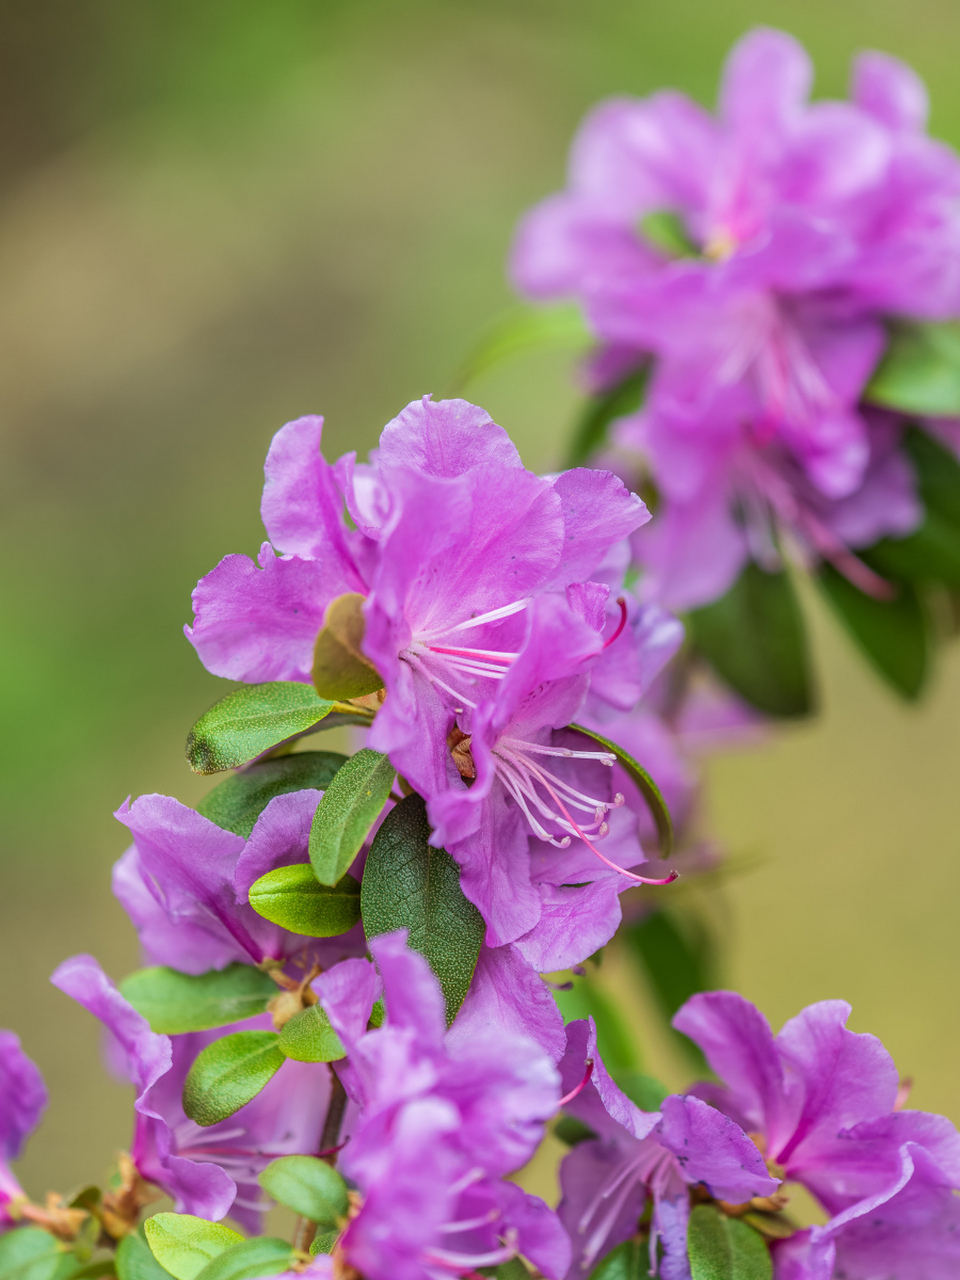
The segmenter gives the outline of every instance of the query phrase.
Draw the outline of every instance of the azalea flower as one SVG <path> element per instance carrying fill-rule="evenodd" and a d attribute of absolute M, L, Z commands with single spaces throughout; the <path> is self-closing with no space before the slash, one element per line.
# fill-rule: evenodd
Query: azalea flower
<path fill-rule="evenodd" d="M 7 1209 L 8 1205 L 27 1198 L 9 1166 L 10 1162 L 19 1158 L 27 1138 L 38 1125 L 47 1103 L 47 1094 L 41 1074 L 34 1062 L 23 1052 L 19 1038 L 11 1031 L 0 1031 L 0 1231 L 10 1228 L 14 1220 Z"/>

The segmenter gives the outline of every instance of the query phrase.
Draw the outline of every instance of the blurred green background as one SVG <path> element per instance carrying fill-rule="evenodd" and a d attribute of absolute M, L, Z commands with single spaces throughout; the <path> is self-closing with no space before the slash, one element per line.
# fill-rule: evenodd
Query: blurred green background
<path fill-rule="evenodd" d="M 327 414 L 329 453 L 370 447 L 384 422 L 413 397 L 443 390 L 477 334 L 510 300 L 502 266 L 517 216 L 562 181 L 566 145 L 580 115 L 601 95 L 675 85 L 710 102 L 723 52 L 751 23 L 781 24 L 806 42 L 818 63 L 818 93 L 841 94 L 852 50 L 878 46 L 912 61 L 932 88 L 934 132 L 960 144 L 960 8 L 949 0 L 802 0 L 763 4 L 734 0 L 203 0 L 7 0 L 0 11 L 0 511 L 3 532 L 0 691 L 3 711 L 0 882 L 0 1025 L 15 1027 L 46 1073 L 54 1101 L 20 1171 L 33 1195 L 99 1178 L 130 1132 L 129 1093 L 101 1075 L 95 1024 L 46 983 L 54 964 L 77 950 L 95 951 L 115 977 L 136 966 L 135 938 L 109 894 L 109 868 L 125 844 L 111 813 L 128 793 L 161 790 L 192 802 L 203 790 L 181 755 L 186 728 L 223 688 L 202 670 L 182 635 L 192 584 L 225 553 L 258 548 L 260 465 L 273 430 L 304 411 Z M 759 749 L 716 760 L 709 769 L 709 810 L 729 847 L 763 859 L 756 870 L 731 879 L 711 904 L 730 941 L 725 975 L 779 1022 L 813 999 L 842 995 L 854 1004 L 853 1026 L 879 1033 L 916 1084 L 914 1103 L 960 1116 L 960 856 L 960 653 L 948 653 L 922 706 L 897 705 L 819 613 L 815 637 L 824 680 L 822 716 Z M 576 406 L 565 361 L 538 357 L 490 376 L 471 391 L 512 433 L 533 468 L 557 463 Z M 680 1069 L 653 1035 L 651 1064 L 670 1075 Z"/>

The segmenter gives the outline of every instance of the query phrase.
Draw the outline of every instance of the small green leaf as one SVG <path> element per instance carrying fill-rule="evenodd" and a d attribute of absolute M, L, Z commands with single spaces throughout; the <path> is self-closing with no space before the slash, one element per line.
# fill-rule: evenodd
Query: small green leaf
<path fill-rule="evenodd" d="M 341 1233 L 337 1230 L 319 1233 L 314 1239 L 309 1248 L 309 1252 L 311 1256 L 316 1256 L 319 1254 L 330 1254 L 335 1244 Z"/>
<path fill-rule="evenodd" d="M 343 700 L 361 697 L 383 688 L 383 679 L 362 652 L 365 621 L 362 609 L 365 598 L 361 593 L 347 593 L 332 600 L 325 611 L 323 624 L 315 643 L 312 674 L 315 689 L 321 697 Z"/>
<path fill-rule="evenodd" d="M 0 1280 L 61 1280 L 75 1268 L 75 1260 L 48 1232 L 32 1227 L 22 1227 L 0 1235 Z"/>
<path fill-rule="evenodd" d="M 336 1061 L 346 1056 L 346 1051 L 324 1011 L 318 1003 L 308 1007 L 293 1016 L 281 1029 L 279 1045 L 285 1056 L 300 1062 L 327 1062 Z"/>
<path fill-rule="evenodd" d="M 914 582 L 941 582 L 952 587 L 960 587 L 960 464 L 955 455 L 926 432 L 912 428 L 905 433 L 904 446 L 916 472 L 920 499 L 924 508 L 924 519 L 919 528 L 905 538 L 887 538 L 861 555 L 870 567 L 883 576 Z"/>
<path fill-rule="evenodd" d="M 97 1280 L 101 1277 L 112 1277 L 117 1275 L 115 1257 L 102 1257 L 96 1260 L 69 1272 L 69 1280 Z M 159 1276 L 166 1280 L 166 1273 L 158 1268 Z"/>
<path fill-rule="evenodd" d="M 685 257 L 701 257 L 701 252 L 690 236 L 683 219 L 674 211 L 666 209 L 651 211 L 642 217 L 639 225 L 640 235 L 649 244 L 672 258 Z"/>
<path fill-rule="evenodd" d="M 274 747 L 310 730 L 333 713 L 337 713 L 339 723 L 369 723 L 373 716 L 344 703 L 320 699 L 312 686 L 297 682 L 271 682 L 245 686 L 229 694 L 213 706 L 196 723 L 187 738 L 186 755 L 192 769 L 197 773 L 209 774 L 244 764 Z"/>
<path fill-rule="evenodd" d="M 250 836 L 257 819 L 269 802 L 277 796 L 306 789 L 325 790 L 348 757 L 338 752 L 311 751 L 297 753 L 252 764 L 218 784 L 196 805 L 197 811 L 217 825 L 246 839 Z"/>
<path fill-rule="evenodd" d="M 201 1126 L 209 1126 L 227 1118 L 258 1095 L 284 1062 L 284 1056 L 280 1050 L 278 1033 L 270 1031 L 242 1031 L 225 1036 L 209 1045 L 197 1056 L 186 1078 L 183 1094 L 183 1107 L 187 1116 Z"/>
<path fill-rule="evenodd" d="M 614 420 L 636 412 L 641 406 L 650 369 L 645 365 L 633 371 L 610 390 L 588 401 L 576 426 L 567 459 L 568 467 L 584 466 L 605 442 L 609 426 Z"/>
<path fill-rule="evenodd" d="M 681 928 L 672 914 L 661 909 L 637 923 L 622 926 L 621 934 L 641 968 L 664 1018 L 668 1024 L 676 1012 L 694 993 L 715 988 L 712 942 L 701 922 L 691 919 L 686 930 Z M 697 1069 L 703 1069 L 705 1061 L 699 1048 L 691 1041 L 670 1028 L 670 1033 L 683 1048 Z"/>
<path fill-rule="evenodd" d="M 483 920 L 476 908 L 462 895 L 459 868 L 447 852 L 428 845 L 430 830 L 423 799 L 414 793 L 399 803 L 387 816 L 375 837 L 364 871 L 361 900 L 363 922 L 368 938 L 405 927 L 409 932 L 409 945 L 425 956 L 441 984 L 446 1002 L 448 1023 L 454 1019 L 469 989 L 485 932 Z"/>
<path fill-rule="evenodd" d="M 481 1268 L 476 1274 L 483 1276 L 492 1277 L 496 1280 L 530 1280 L 531 1273 L 520 1258 L 515 1257 L 497 1266 Z"/>
<path fill-rule="evenodd" d="M 278 993 L 276 985 L 268 975 L 252 966 L 235 963 L 222 970 L 213 970 L 200 975 L 191 975 L 163 966 L 150 967 L 132 973 L 119 984 L 120 992 L 148 1021 L 154 1032 L 171 1035 L 216 1028 L 254 1016 L 264 1011 L 270 998 Z"/>
<path fill-rule="evenodd" d="M 115 1257 L 117 1274 L 120 1280 L 167 1280 L 168 1273 L 157 1261 L 139 1230 L 125 1235 L 118 1245 Z"/>
<path fill-rule="evenodd" d="M 927 621 L 922 603 L 915 588 L 908 582 L 895 583 L 897 594 L 893 600 L 877 600 L 861 592 L 831 565 L 823 564 L 818 573 L 818 580 L 827 599 L 855 642 L 877 671 L 895 690 L 908 699 L 916 698 L 922 690 L 928 671 L 929 645 Z"/>
<path fill-rule="evenodd" d="M 345 1225 L 349 1207 L 347 1187 L 341 1175 L 322 1159 L 305 1155 L 293 1155 L 274 1159 L 259 1175 L 260 1186 L 276 1200 L 317 1225 L 323 1232 Z"/>
<path fill-rule="evenodd" d="M 953 321 L 937 323 L 898 324 L 892 328 L 887 349 L 864 394 L 866 401 L 912 415 L 946 417 L 960 415 L 960 326 Z"/>
<path fill-rule="evenodd" d="M 351 865 L 387 801 L 396 774 L 386 755 L 364 747 L 342 766 L 321 799 L 312 822 L 309 845 L 310 860 L 318 881 L 325 885 L 336 885 Z"/>
<path fill-rule="evenodd" d="M 801 611 L 791 582 L 786 572 L 767 573 L 751 561 L 724 597 L 689 614 L 690 629 L 697 646 L 721 679 L 751 704 L 771 716 L 788 717 L 807 715 L 812 707 L 807 642 Z"/>
<path fill-rule="evenodd" d="M 553 307 L 535 307 L 521 306 L 512 309 L 495 322 L 474 348 L 454 379 L 454 389 L 457 394 L 477 379 L 503 364 L 519 356 L 545 351 L 586 351 L 593 344 L 579 307 L 574 304 L 561 304 Z"/>
<path fill-rule="evenodd" d="M 651 776 L 638 762 L 616 743 L 593 731 L 572 723 L 570 728 L 588 737 L 616 755 L 618 761 L 639 790 L 654 820 L 658 834 L 661 852 L 665 858 L 671 852 L 673 844 L 673 834 L 672 823 L 667 805 L 659 789 Z"/>
<path fill-rule="evenodd" d="M 699 1205 L 692 1209 L 688 1230 L 688 1251 L 692 1280 L 770 1280 L 772 1273 L 771 1256 L 762 1236 L 742 1222 L 725 1216 L 709 1205 Z"/>
<path fill-rule="evenodd" d="M 166 1212 L 154 1215 L 145 1221 L 144 1229 L 148 1245 L 156 1261 L 177 1280 L 194 1280 L 211 1260 L 243 1240 L 242 1235 L 220 1223 L 211 1222 L 193 1215 Z"/>
<path fill-rule="evenodd" d="M 632 1239 L 621 1244 L 605 1257 L 590 1274 L 589 1280 L 647 1280 L 649 1269 L 649 1246 L 644 1242 Z"/>
<path fill-rule="evenodd" d="M 261 1237 L 240 1241 L 214 1258 L 198 1273 L 197 1280 L 254 1280 L 283 1273 L 292 1268 L 296 1257 L 289 1243 L 279 1238 Z"/>
<path fill-rule="evenodd" d="M 313 937 L 333 937 L 348 931 L 360 919 L 360 883 L 349 875 L 344 875 L 336 885 L 330 886 L 319 883 L 309 863 L 276 868 L 256 880 L 249 890 L 250 905 L 263 917 L 295 933 Z"/>

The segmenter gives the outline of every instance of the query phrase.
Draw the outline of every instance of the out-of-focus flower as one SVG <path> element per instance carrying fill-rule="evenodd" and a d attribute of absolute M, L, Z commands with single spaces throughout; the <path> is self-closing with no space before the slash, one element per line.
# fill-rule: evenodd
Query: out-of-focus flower
<path fill-rule="evenodd" d="M 47 1094 L 41 1073 L 33 1061 L 22 1050 L 19 1038 L 11 1031 L 0 1031 L 0 1231 L 7 1229 L 13 1220 L 5 1207 L 26 1197 L 9 1166 L 10 1162 L 20 1157 L 26 1140 L 39 1123 L 47 1102 Z"/>

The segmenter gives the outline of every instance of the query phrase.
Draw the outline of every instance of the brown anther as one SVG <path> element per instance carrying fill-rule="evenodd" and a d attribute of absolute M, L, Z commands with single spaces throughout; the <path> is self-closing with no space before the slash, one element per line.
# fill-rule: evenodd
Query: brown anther
<path fill-rule="evenodd" d="M 461 777 L 472 780 L 477 776 L 475 763 L 470 750 L 472 736 L 462 732 L 458 727 L 454 726 L 448 735 L 448 744 L 453 761 Z"/>
<path fill-rule="evenodd" d="M 789 1204 L 790 1197 L 782 1191 L 778 1191 L 767 1197 L 753 1197 L 749 1203 L 752 1209 L 764 1212 L 776 1213 L 781 1211 Z"/>
<path fill-rule="evenodd" d="M 128 1153 L 121 1153 L 118 1158 L 119 1186 L 104 1193 L 100 1207 L 100 1217 L 103 1228 L 111 1237 L 118 1240 L 135 1229 L 139 1220 L 141 1209 L 146 1205 L 160 1198 L 162 1193 L 141 1177 Z"/>

